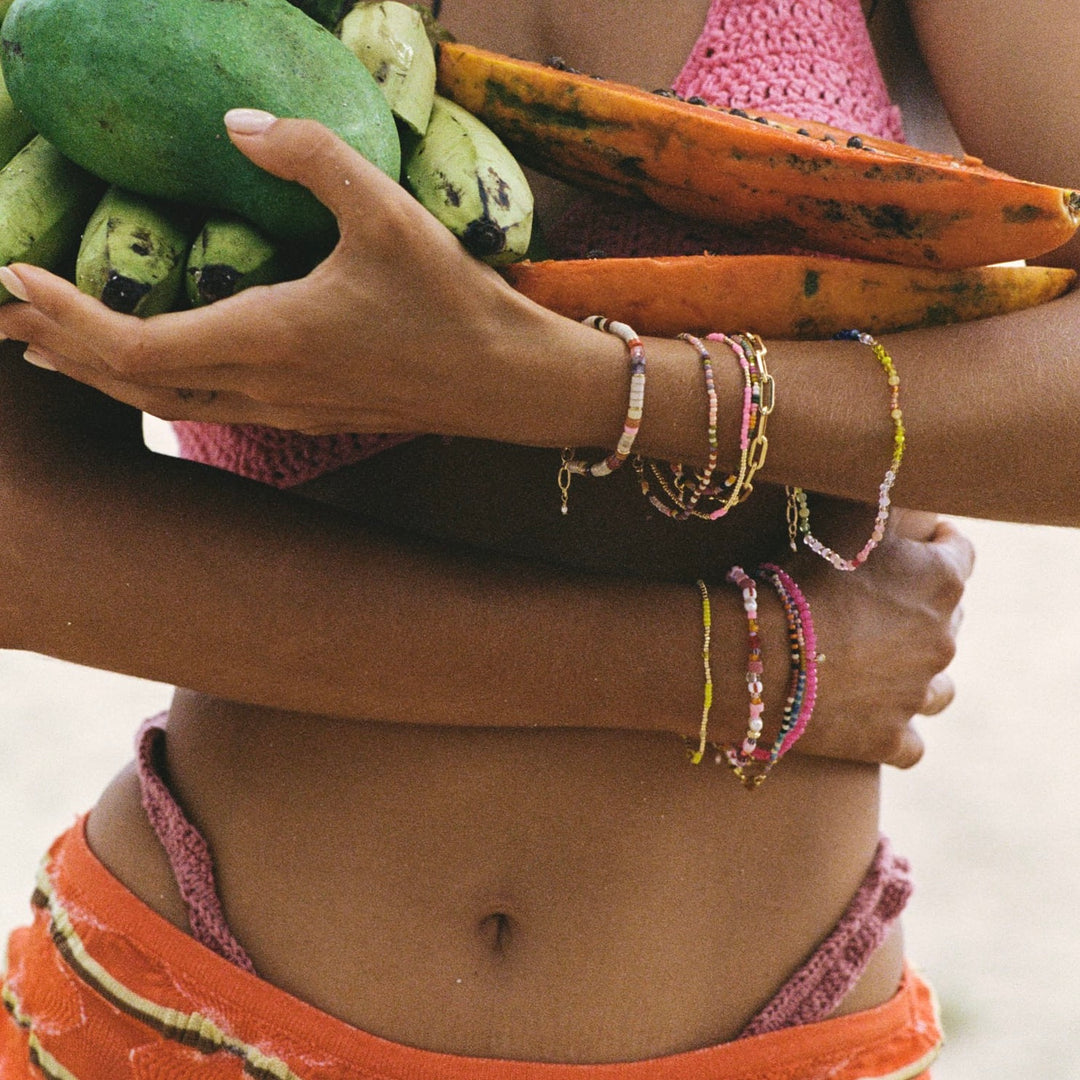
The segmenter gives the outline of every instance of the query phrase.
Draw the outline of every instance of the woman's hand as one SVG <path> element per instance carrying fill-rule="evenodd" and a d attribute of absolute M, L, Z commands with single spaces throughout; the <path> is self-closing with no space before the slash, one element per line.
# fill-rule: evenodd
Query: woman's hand
<path fill-rule="evenodd" d="M 245 109 L 230 114 L 230 137 L 258 166 L 308 187 L 337 215 L 341 238 L 334 251 L 305 278 L 269 287 L 256 287 L 204 308 L 142 319 L 115 313 L 58 277 L 22 263 L 4 271 L 4 281 L 28 302 L 0 307 L 0 334 L 29 344 L 28 360 L 56 369 L 140 409 L 166 419 L 261 423 L 305 431 L 453 432 L 456 417 L 467 417 L 481 402 L 472 396 L 486 370 L 498 376 L 498 357 L 541 316 L 488 267 L 469 256 L 453 235 L 401 188 L 326 129 L 311 121 L 280 120 Z"/>
<path fill-rule="evenodd" d="M 953 699 L 953 684 L 945 670 L 953 658 L 962 611 L 960 601 L 975 558 L 972 544 L 951 524 L 941 520 L 926 541 L 898 537 L 879 548 L 856 573 L 840 573 L 825 564 L 795 572 L 813 606 L 819 646 L 826 659 L 820 664 L 817 709 L 799 748 L 806 753 L 910 767 L 920 759 L 925 746 L 912 721 L 914 714 L 932 715 L 944 709 Z"/>

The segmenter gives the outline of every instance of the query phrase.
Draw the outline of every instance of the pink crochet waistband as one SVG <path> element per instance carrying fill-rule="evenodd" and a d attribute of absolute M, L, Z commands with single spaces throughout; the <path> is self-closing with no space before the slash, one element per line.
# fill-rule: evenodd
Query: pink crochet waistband
<path fill-rule="evenodd" d="M 904 908 L 912 890 L 908 861 L 894 854 L 888 840 L 882 836 L 865 877 L 833 931 L 740 1034 L 741 1038 L 826 1019 L 846 996 Z M 137 735 L 136 761 L 145 812 L 165 850 L 188 913 L 192 936 L 217 954 L 249 972 L 254 972 L 253 962 L 231 932 L 217 889 L 212 856 L 206 841 L 185 814 L 162 777 L 166 714 L 147 719 Z"/>

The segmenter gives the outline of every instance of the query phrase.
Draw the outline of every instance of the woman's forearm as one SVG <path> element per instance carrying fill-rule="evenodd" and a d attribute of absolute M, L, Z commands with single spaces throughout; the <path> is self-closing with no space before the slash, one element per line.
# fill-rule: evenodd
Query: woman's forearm
<path fill-rule="evenodd" d="M 892 497 L 900 505 L 970 516 L 1064 525 L 1080 525 L 1080 501 L 1070 497 L 1080 473 L 1080 290 L 1043 307 L 976 322 L 882 336 L 901 378 L 901 404 L 907 437 L 903 466 Z M 886 377 L 871 351 L 857 342 L 768 342 L 768 366 L 776 381 L 776 407 L 768 423 L 769 449 L 760 479 L 872 503 L 891 456 L 893 434 Z M 627 380 L 624 357 L 589 349 L 588 337 L 577 344 L 586 361 L 558 372 L 558 353 L 549 375 L 538 373 L 533 384 L 541 406 L 517 413 L 517 436 L 546 445 L 614 446 L 622 426 Z M 699 463 L 705 460 L 707 400 L 695 351 L 682 341 L 646 340 L 647 382 L 644 416 L 634 449 L 654 458 Z M 720 407 L 719 444 L 724 468 L 737 466 L 742 377 L 734 356 L 721 344 L 710 345 Z M 488 437 L 508 438 L 500 428 L 500 410 L 477 414 L 473 424 L 489 426 Z"/>
<path fill-rule="evenodd" d="M 343 242 L 312 274 L 300 281 L 242 292 L 222 304 L 140 320 L 117 314 L 46 272 L 21 265 L 4 279 L 30 302 L 0 306 L 0 332 L 30 343 L 39 359 L 134 406 L 164 418 L 231 423 L 253 422 L 306 431 L 426 432 L 541 446 L 615 447 L 627 412 L 628 374 L 625 349 L 618 339 L 547 311 L 516 293 L 489 268 L 476 262 L 406 194 L 316 124 L 282 120 L 257 138 L 237 137 L 253 160 L 324 195 L 341 222 Z M 1080 325 L 1080 293 L 1039 308 L 970 324 L 892 335 L 886 342 L 900 373 L 909 446 L 894 501 L 919 508 L 1039 522 L 1080 524 L 1080 509 L 1063 497 L 1076 476 L 1080 378 L 1075 342 Z M 855 343 L 769 342 L 769 363 L 777 385 L 777 406 L 769 426 L 769 453 L 760 478 L 873 503 L 888 460 L 892 434 L 884 376 L 871 353 Z M 706 395 L 697 354 L 685 341 L 647 340 L 647 386 L 637 450 L 650 457 L 696 463 L 706 458 Z M 714 365 L 718 391 L 720 468 L 737 466 L 742 390 L 739 368 L 719 345 Z M 352 173 L 356 182 L 342 188 L 340 176 Z M 343 192 L 364 191 L 361 203 Z"/>
<path fill-rule="evenodd" d="M 901 505 L 969 516 L 1072 526 L 1080 524 L 1080 502 L 1074 496 L 1080 468 L 1080 292 L 1041 308 L 975 323 L 882 337 L 901 378 L 901 404 L 907 434 L 903 464 L 892 498 Z M 777 384 L 777 405 L 769 423 L 769 453 L 760 478 L 873 503 L 891 455 L 893 433 L 885 375 L 868 349 L 850 342 L 771 342 L 768 360 Z M 704 446 L 701 417 L 693 427 L 688 416 L 672 422 L 664 416 L 663 399 L 657 394 L 657 408 L 642 432 L 643 446 L 660 456 Z M 728 401 L 738 393 L 728 371 Z M 735 450 L 734 433 L 729 426 L 727 445 Z"/>

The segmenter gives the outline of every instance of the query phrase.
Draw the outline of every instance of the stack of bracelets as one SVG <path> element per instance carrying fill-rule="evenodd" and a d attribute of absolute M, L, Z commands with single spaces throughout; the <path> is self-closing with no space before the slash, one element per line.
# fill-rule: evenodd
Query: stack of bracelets
<path fill-rule="evenodd" d="M 750 697 L 748 726 L 740 744 L 714 750 L 717 763 L 727 763 L 746 788 L 756 789 L 803 734 L 811 717 L 817 693 L 817 644 L 809 603 L 787 571 L 768 562 L 749 575 L 739 566 L 731 567 L 725 579 L 740 590 L 748 626 L 747 689 Z M 735 357 L 741 370 L 743 386 L 738 468 L 719 481 L 715 475 L 720 455 L 717 434 L 719 410 L 711 354 L 702 340 L 687 333 L 678 336 L 697 352 L 704 378 L 707 402 L 708 452 L 703 470 L 693 472 L 677 462 L 666 467 L 634 457 L 643 493 L 654 509 L 675 520 L 722 518 L 749 496 L 768 449 L 766 425 L 775 403 L 775 385 L 765 366 L 766 346 L 756 334 L 745 332 L 728 335 L 714 332 L 706 340 L 724 345 Z M 905 430 L 899 400 L 900 380 L 890 355 L 871 335 L 851 329 L 834 335 L 836 340 L 856 341 L 870 348 L 886 375 L 889 392 L 889 413 L 893 429 L 893 453 L 881 486 L 873 529 L 863 548 L 849 559 L 832 550 L 811 534 L 807 494 L 800 486 L 787 488 L 787 522 L 792 551 L 799 540 L 838 570 L 855 571 L 884 537 L 891 504 L 891 491 L 898 474 L 905 446 Z M 563 450 L 558 479 L 563 513 L 567 514 L 569 485 L 572 475 L 608 476 L 629 459 L 643 413 L 645 381 L 645 355 L 641 339 L 628 325 L 592 315 L 584 323 L 619 337 L 627 346 L 630 370 L 630 396 L 622 435 L 613 453 L 591 465 L 578 460 L 570 447 Z M 779 729 L 768 749 L 761 745 L 764 730 L 763 659 L 758 623 L 758 581 L 772 586 L 784 608 L 788 633 L 790 678 Z M 709 746 L 707 734 L 713 691 L 710 657 L 711 602 L 705 581 L 697 580 L 702 602 L 704 699 L 697 745 L 689 744 L 691 763 L 700 764 Z"/>

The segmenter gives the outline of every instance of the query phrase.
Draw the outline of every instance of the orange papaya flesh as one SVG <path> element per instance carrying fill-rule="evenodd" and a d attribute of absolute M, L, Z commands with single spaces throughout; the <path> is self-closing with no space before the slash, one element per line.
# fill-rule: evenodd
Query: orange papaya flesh
<path fill-rule="evenodd" d="M 1061 296 L 1075 283 L 1075 271 L 1060 268 L 1014 265 L 940 270 L 822 255 L 701 255 L 521 262 L 502 268 L 503 275 L 518 291 L 545 307 L 577 320 L 598 313 L 627 322 L 639 333 L 658 336 L 721 331 L 751 330 L 769 339 L 825 339 L 843 329 L 856 328 L 875 334 L 972 320 L 1031 307 Z"/>
<path fill-rule="evenodd" d="M 1080 193 L 1010 177 L 971 158 L 957 159 L 866 136 L 855 136 L 793 118 L 755 118 L 451 42 L 443 42 L 438 55 L 438 90 L 488 123 L 522 162 L 571 184 L 646 200 L 685 216 L 778 236 L 792 247 L 916 266 L 956 268 L 1033 258 L 1065 244 L 1080 224 Z"/>

